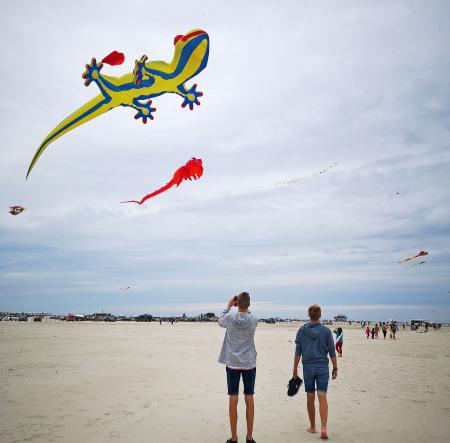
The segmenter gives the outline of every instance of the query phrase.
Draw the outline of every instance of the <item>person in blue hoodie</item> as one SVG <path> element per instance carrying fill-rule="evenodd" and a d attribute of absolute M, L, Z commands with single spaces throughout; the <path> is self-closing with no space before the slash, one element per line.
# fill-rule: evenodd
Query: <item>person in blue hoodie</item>
<path fill-rule="evenodd" d="M 315 396 L 316 390 L 319 403 L 319 409 L 321 421 L 321 439 L 328 439 L 327 426 L 328 411 L 327 394 L 327 390 L 329 378 L 329 363 L 328 354 L 330 357 L 333 365 L 332 374 L 332 379 L 336 379 L 338 369 L 333 337 L 331 330 L 320 323 L 321 313 L 321 307 L 316 304 L 309 307 L 308 314 L 310 320 L 301 327 L 297 333 L 296 340 L 296 348 L 294 360 L 293 377 L 298 378 L 298 366 L 301 359 L 303 366 L 303 374 L 305 390 L 307 395 L 307 409 L 310 422 L 310 427 L 306 430 L 311 433 L 316 433 L 315 416 Z"/>

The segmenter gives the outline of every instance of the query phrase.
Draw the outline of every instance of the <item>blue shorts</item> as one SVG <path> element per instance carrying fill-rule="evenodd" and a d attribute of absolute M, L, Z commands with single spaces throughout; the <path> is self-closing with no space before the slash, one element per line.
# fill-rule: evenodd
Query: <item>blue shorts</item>
<path fill-rule="evenodd" d="M 317 390 L 318 392 L 322 392 L 326 393 L 328 385 L 329 377 L 329 368 L 326 366 L 318 366 L 320 367 L 312 366 L 303 366 L 303 372 L 305 391 L 308 393 L 313 393 Z"/>
<path fill-rule="evenodd" d="M 256 374 L 256 367 L 252 369 L 248 370 L 237 369 L 233 369 L 226 367 L 227 380 L 228 390 L 228 395 L 238 395 L 239 391 L 239 386 L 241 374 L 242 374 L 243 383 L 244 387 L 244 395 L 254 395 L 254 390 Z"/>

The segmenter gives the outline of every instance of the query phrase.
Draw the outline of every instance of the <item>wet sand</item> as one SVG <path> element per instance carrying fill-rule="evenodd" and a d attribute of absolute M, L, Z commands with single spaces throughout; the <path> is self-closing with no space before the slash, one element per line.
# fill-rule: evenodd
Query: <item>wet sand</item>
<path fill-rule="evenodd" d="M 229 436 L 225 368 L 216 362 L 224 332 L 217 324 L 112 323 L 18 323 L 0 322 L 0 442 L 153 442 L 186 442 L 223 443 Z M 338 442 L 378 442 L 382 440 L 402 442 L 450 441 L 450 328 L 425 334 L 399 330 L 398 340 L 367 340 L 362 329 L 345 329 L 344 357 L 339 360 L 339 378 L 329 386 L 329 438 Z M 320 441 L 318 436 L 307 434 L 306 398 L 303 390 L 294 398 L 286 397 L 286 386 L 291 374 L 295 335 L 298 325 L 265 325 L 259 324 L 256 335 L 258 362 L 255 396 L 256 412 L 254 438 L 259 443 L 269 442 L 284 443 Z M 245 406 L 242 400 L 239 405 L 239 439 L 245 441 Z"/>

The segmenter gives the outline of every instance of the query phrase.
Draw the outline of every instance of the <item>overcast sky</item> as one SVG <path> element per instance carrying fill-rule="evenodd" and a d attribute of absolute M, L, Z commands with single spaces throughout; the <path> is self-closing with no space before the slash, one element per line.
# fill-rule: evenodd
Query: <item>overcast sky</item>
<path fill-rule="evenodd" d="M 67 1 L 3 2 L 0 20 L 1 73 L 0 228 L 0 310 L 19 311 L 144 313 L 178 315 L 220 310 L 227 299 L 244 289 L 251 293 L 254 312 L 260 316 L 304 317 L 308 304 L 321 303 L 326 319 L 342 311 L 354 319 L 423 318 L 450 322 L 450 3 L 446 1 L 376 1 L 168 2 L 134 1 L 132 9 L 117 1 Z M 115 109 L 60 138 L 45 151 L 26 182 L 25 175 L 30 161 L 41 140 L 64 118 L 99 92 L 94 83 L 85 88 L 81 75 L 92 56 L 100 59 L 113 50 L 125 52 L 124 65 L 104 68 L 104 74 L 121 75 L 132 70 L 139 56 L 171 61 L 174 37 L 195 28 L 203 28 L 210 36 L 209 66 L 195 80 L 204 95 L 197 110 L 182 109 L 180 96 L 166 94 L 154 100 L 155 120 L 143 126 L 128 108 Z M 186 182 L 141 206 L 119 204 L 123 200 L 140 197 L 166 183 L 176 169 L 193 156 L 203 159 L 205 174 L 198 182 Z M 419 266 L 399 265 L 398 260 L 427 249 L 426 263 Z M 312 175 L 338 161 L 338 165 L 324 174 L 284 186 L 269 186 L 275 182 Z M 16 218 L 8 214 L 8 205 L 23 205 L 28 209 Z"/>

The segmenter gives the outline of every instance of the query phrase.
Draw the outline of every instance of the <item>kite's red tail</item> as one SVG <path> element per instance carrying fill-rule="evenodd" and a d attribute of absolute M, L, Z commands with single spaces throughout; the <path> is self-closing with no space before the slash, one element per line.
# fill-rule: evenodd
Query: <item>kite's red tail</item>
<path fill-rule="evenodd" d="M 139 201 L 135 200 L 125 201 L 120 203 L 136 203 L 140 205 L 141 205 L 147 200 L 161 193 L 166 191 L 172 187 L 173 186 L 177 184 L 175 180 L 174 181 L 173 179 L 164 186 L 157 190 L 152 193 L 148 194 Z"/>

